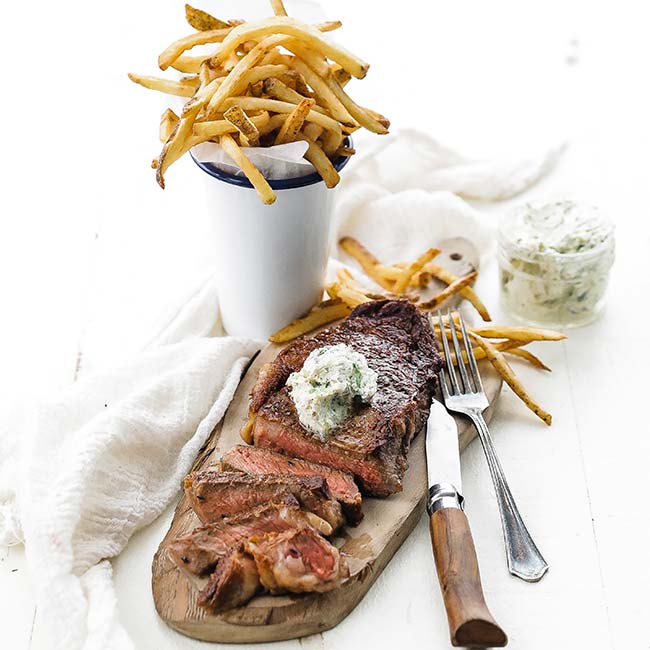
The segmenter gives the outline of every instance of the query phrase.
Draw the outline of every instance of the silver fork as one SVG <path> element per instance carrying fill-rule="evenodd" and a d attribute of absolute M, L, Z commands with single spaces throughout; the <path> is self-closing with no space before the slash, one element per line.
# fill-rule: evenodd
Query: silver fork
<path fill-rule="evenodd" d="M 535 544 L 522 519 L 508 485 L 486 423 L 482 414 L 489 405 L 485 395 L 477 364 L 472 352 L 470 340 L 462 317 L 458 314 L 463 343 L 469 364 L 471 379 L 462 354 L 452 313 L 448 312 L 449 326 L 456 359 L 460 375 L 460 382 L 455 369 L 445 331 L 442 314 L 438 311 L 440 334 L 446 361 L 446 369 L 442 369 L 439 376 L 444 402 L 447 409 L 465 415 L 471 419 L 477 430 L 487 461 L 494 486 L 500 513 L 505 543 L 508 568 L 511 574 L 529 582 L 538 582 L 543 576 L 549 567 Z M 430 313 L 430 322 L 433 330 L 434 320 Z"/>

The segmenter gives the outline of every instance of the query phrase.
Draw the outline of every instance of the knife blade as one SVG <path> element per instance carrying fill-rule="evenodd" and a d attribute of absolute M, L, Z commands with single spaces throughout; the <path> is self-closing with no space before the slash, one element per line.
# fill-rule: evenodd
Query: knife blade
<path fill-rule="evenodd" d="M 501 647 L 507 645 L 507 636 L 493 618 L 485 602 L 475 549 L 468 520 L 463 510 L 463 504 L 457 424 L 441 403 L 433 399 L 426 430 L 425 449 L 429 492 L 427 502 L 433 551 L 439 581 L 446 609 L 452 645 L 466 647 Z"/>
<path fill-rule="evenodd" d="M 438 484 L 446 483 L 452 485 L 456 490 L 462 503 L 462 485 L 458 439 L 458 431 L 456 422 L 441 403 L 433 398 L 427 425 L 425 442 L 428 484 L 429 489 Z"/>

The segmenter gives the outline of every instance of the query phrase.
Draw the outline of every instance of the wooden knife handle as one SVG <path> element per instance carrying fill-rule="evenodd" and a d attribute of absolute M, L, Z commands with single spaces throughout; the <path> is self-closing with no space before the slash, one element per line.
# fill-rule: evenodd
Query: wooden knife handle
<path fill-rule="evenodd" d="M 439 581 L 445 604 L 449 626 L 452 646 L 469 647 L 501 647 L 507 645 L 507 637 L 505 633 L 494 620 L 485 602 L 480 577 L 476 553 L 468 521 L 464 512 L 457 508 L 443 508 L 433 513 L 430 518 L 430 528 L 434 555 Z"/>

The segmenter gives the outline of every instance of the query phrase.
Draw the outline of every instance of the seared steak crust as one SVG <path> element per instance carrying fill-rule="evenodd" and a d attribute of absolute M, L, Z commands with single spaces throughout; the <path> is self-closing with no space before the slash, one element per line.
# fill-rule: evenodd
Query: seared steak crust
<path fill-rule="evenodd" d="M 279 474 L 300 477 L 316 477 L 325 479 L 330 493 L 342 506 L 347 522 L 352 525 L 358 524 L 363 517 L 361 509 L 361 495 L 355 482 L 350 474 L 319 464 L 298 459 L 267 449 L 245 445 L 237 445 L 224 454 L 221 461 L 222 468 L 254 475 L 260 475 Z M 316 512 L 320 516 L 327 520 L 325 516 Z"/>
<path fill-rule="evenodd" d="M 197 602 L 200 606 L 210 610 L 214 613 L 219 613 L 244 604 L 254 596 L 261 588 L 259 574 L 254 559 L 238 548 L 220 560 L 215 570 L 210 576 L 208 583 L 201 591 Z"/>
<path fill-rule="evenodd" d="M 325 520 L 336 530 L 343 524 L 343 518 L 340 505 L 330 494 L 325 478 L 318 476 L 298 476 L 286 474 L 251 475 L 208 468 L 202 471 L 188 475 L 184 482 L 185 492 L 195 513 L 203 523 L 210 523 L 246 511 L 263 504 L 283 502 L 287 497 L 294 496 L 305 510 L 312 512 Z"/>
<path fill-rule="evenodd" d="M 401 481 L 407 466 L 406 456 L 412 439 L 425 424 L 441 361 L 433 334 L 424 314 L 409 302 L 400 300 L 382 300 L 363 304 L 356 308 L 346 320 L 311 337 L 303 337 L 284 349 L 273 362 L 262 370 L 251 395 L 251 410 L 256 416 L 253 432 L 255 444 L 280 451 L 292 456 L 353 473 L 365 493 L 377 496 L 387 496 L 401 489 Z M 300 370 L 307 356 L 317 348 L 344 342 L 365 356 L 369 366 L 378 373 L 378 389 L 370 405 L 362 405 L 323 442 L 304 429 L 300 423 L 285 380 L 291 373 Z"/>

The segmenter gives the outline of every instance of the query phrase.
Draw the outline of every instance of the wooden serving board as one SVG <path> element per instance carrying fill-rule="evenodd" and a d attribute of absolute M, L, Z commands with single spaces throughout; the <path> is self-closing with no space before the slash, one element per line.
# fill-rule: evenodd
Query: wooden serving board
<path fill-rule="evenodd" d="M 427 483 L 424 450 L 424 436 L 421 432 L 414 440 L 408 457 L 409 467 L 404 478 L 404 491 L 386 499 L 364 498 L 363 505 L 364 519 L 357 528 L 346 527 L 333 542 L 345 556 L 350 569 L 350 577 L 339 589 L 323 594 L 272 596 L 258 596 L 244 606 L 216 616 L 199 607 L 196 602 L 201 583 L 184 572 L 168 557 L 166 549 L 168 542 L 201 524 L 184 496 L 180 499 L 172 524 L 154 558 L 152 568 L 152 587 L 156 609 L 166 623 L 183 634 L 202 640 L 224 642 L 266 642 L 300 637 L 329 629 L 341 621 L 359 602 L 416 524 L 423 510 Z M 198 470 L 218 461 L 226 450 L 242 442 L 239 432 L 247 417 L 249 394 L 261 365 L 274 359 L 280 346 L 270 345 L 259 354 L 246 372 L 222 423 L 218 425 L 198 457 L 193 469 Z M 492 405 L 500 394 L 501 380 L 488 364 L 481 364 L 481 372 L 488 399 Z M 460 449 L 464 449 L 477 434 L 466 419 L 458 418 Z M 492 410 L 490 406 L 485 415 L 489 421 Z"/>
<path fill-rule="evenodd" d="M 424 447 L 424 436 L 421 432 L 413 442 L 408 457 L 409 467 L 403 480 L 404 490 L 386 499 L 363 498 L 364 519 L 358 527 L 347 527 L 332 541 L 346 558 L 351 576 L 336 590 L 323 594 L 285 595 L 280 596 L 260 595 L 244 606 L 219 615 L 212 615 L 197 605 L 198 592 L 205 582 L 181 570 L 168 556 L 167 546 L 170 541 L 201 524 L 184 496 L 180 499 L 170 528 L 155 554 L 152 567 L 152 586 L 155 605 L 160 616 L 169 626 L 186 635 L 202 640 L 226 643 L 247 642 L 267 642 L 296 638 L 330 629 L 346 617 L 363 597 L 402 543 L 414 528 L 423 511 L 427 486 Z M 262 365 L 274 359 L 281 348 L 276 345 L 269 345 L 257 355 L 246 371 L 224 418 L 211 435 L 195 462 L 194 471 L 218 462 L 225 451 L 241 443 L 240 430 L 247 419 L 250 393 Z M 502 381 L 489 363 L 481 361 L 480 368 L 486 394 L 491 405 L 484 415 L 489 422 L 493 406 L 500 393 Z M 459 259 L 459 252 L 451 253 L 447 267 L 459 274 L 467 269 L 469 253 L 458 241 L 455 246 L 445 250 L 463 251 L 463 259 Z M 476 432 L 467 419 L 457 417 L 461 452 L 476 436 Z"/>

